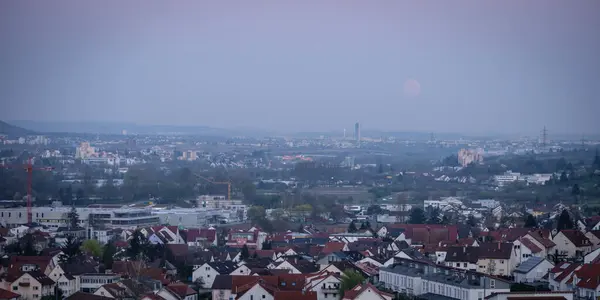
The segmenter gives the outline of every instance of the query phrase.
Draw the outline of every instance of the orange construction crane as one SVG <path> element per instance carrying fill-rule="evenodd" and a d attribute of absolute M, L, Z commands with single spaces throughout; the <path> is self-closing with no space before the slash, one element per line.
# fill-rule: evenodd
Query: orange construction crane
<path fill-rule="evenodd" d="M 33 170 L 52 170 L 55 168 L 49 167 L 44 167 L 34 168 L 33 165 L 32 158 L 29 158 L 27 164 L 23 165 L 0 165 L 0 167 L 13 169 L 17 169 L 21 168 L 25 169 L 28 175 L 27 182 L 27 224 L 31 226 L 32 220 L 32 178 Z"/>
<path fill-rule="evenodd" d="M 227 199 L 227 200 L 231 200 L 231 182 L 227 181 L 228 182 L 217 182 L 203 176 L 196 174 L 194 174 L 195 176 L 200 178 L 204 180 L 213 184 L 225 184 L 228 186 Z"/>

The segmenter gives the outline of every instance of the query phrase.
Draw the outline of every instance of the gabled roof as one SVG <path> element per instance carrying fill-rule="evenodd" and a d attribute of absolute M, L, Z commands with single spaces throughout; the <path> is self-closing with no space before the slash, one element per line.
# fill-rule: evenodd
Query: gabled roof
<path fill-rule="evenodd" d="M 596 237 L 596 238 L 600 239 L 600 230 L 593 230 L 588 232 L 590 233 Z"/>
<path fill-rule="evenodd" d="M 309 292 L 301 291 L 276 291 L 274 295 L 274 300 L 317 300 L 317 293 L 315 292 L 307 291 Z"/>
<path fill-rule="evenodd" d="M 9 268 L 8 272 L 9 274 L 13 271 L 17 270 L 21 273 L 21 268 L 26 265 L 36 265 L 43 272 L 52 261 L 52 256 L 11 256 Z"/>
<path fill-rule="evenodd" d="M 22 296 L 19 294 L 14 293 L 10 291 L 4 289 L 0 289 L 0 300 L 5 300 L 9 299 L 18 298 Z"/>
<path fill-rule="evenodd" d="M 231 290 L 232 288 L 232 275 L 217 275 L 214 280 L 211 289 L 215 290 Z"/>
<path fill-rule="evenodd" d="M 528 236 L 530 236 L 545 247 L 547 249 L 551 248 L 556 246 L 556 244 L 552 241 L 546 236 L 545 236 L 543 231 L 539 230 L 537 231 L 529 232 Z"/>
<path fill-rule="evenodd" d="M 238 267 L 237 264 L 231 261 L 225 261 L 221 262 L 208 262 L 207 264 L 220 274 L 223 275 L 229 274 L 234 271 Z"/>
<path fill-rule="evenodd" d="M 580 267 L 582 265 L 578 263 L 572 263 L 565 268 L 563 270 L 554 280 L 558 282 L 562 282 L 566 279 L 571 277 L 574 271 Z"/>
<path fill-rule="evenodd" d="M 580 280 L 577 284 L 578 287 L 588 289 L 596 290 L 600 284 L 600 264 L 584 264 L 579 269 L 574 272 L 575 274 Z"/>
<path fill-rule="evenodd" d="M 356 298 L 365 291 L 369 289 L 373 291 L 376 296 L 377 297 L 381 300 L 387 299 L 385 297 L 393 298 L 395 296 L 394 295 L 386 293 L 380 291 L 371 284 L 369 283 L 365 283 L 367 284 L 358 285 L 349 291 L 346 291 L 344 295 L 343 300 L 352 300 Z"/>
<path fill-rule="evenodd" d="M 187 284 L 179 283 L 175 283 L 168 285 L 166 288 L 183 299 L 187 296 L 196 294 L 196 291 L 190 288 Z"/>
<path fill-rule="evenodd" d="M 492 243 L 482 243 L 479 247 L 479 258 L 488 259 L 510 259 L 512 251 L 513 245 L 512 243 L 505 243 L 496 242 Z"/>
<path fill-rule="evenodd" d="M 55 282 L 43 273 L 41 272 L 35 271 L 37 272 L 25 272 L 28 274 L 41 284 L 42 286 L 46 286 L 55 284 Z"/>
<path fill-rule="evenodd" d="M 545 260 L 544 258 L 536 257 L 537 256 L 532 256 L 524 262 L 522 263 L 516 268 L 514 272 L 519 273 L 526 274 L 528 273 Z"/>
<path fill-rule="evenodd" d="M 118 283 L 110 283 L 102 286 L 107 292 L 115 298 L 125 297 L 129 297 L 134 298 L 135 296 L 125 285 L 121 285 Z"/>
<path fill-rule="evenodd" d="M 577 247 L 583 247 L 592 246 L 592 244 L 588 238 L 581 231 L 577 230 L 563 230 L 559 232 L 561 233 Z"/>
<path fill-rule="evenodd" d="M 304 260 L 287 260 L 279 264 L 280 265 L 285 262 L 287 262 L 299 271 L 300 273 L 305 274 L 313 273 L 318 271 L 319 269 L 314 263 Z"/>
<path fill-rule="evenodd" d="M 523 237 L 519 239 L 520 243 L 526 247 L 534 253 L 539 253 L 543 251 L 543 250 L 530 240 L 527 238 Z"/>
<path fill-rule="evenodd" d="M 447 262 L 465 262 L 476 263 L 479 257 L 478 255 L 478 251 L 477 247 L 448 247 L 445 260 Z"/>
<path fill-rule="evenodd" d="M 216 240 L 217 233 L 216 229 L 212 228 L 204 228 L 202 229 L 188 229 L 185 234 L 186 238 L 186 242 L 195 242 L 201 240 L 205 240 L 212 243 Z"/>
<path fill-rule="evenodd" d="M 327 242 L 321 252 L 323 254 L 327 254 L 335 252 L 341 252 L 346 244 L 339 242 Z"/>

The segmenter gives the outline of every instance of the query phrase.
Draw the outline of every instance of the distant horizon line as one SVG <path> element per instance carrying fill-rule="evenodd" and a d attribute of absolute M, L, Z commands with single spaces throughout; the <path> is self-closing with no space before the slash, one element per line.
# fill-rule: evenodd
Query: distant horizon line
<path fill-rule="evenodd" d="M 152 126 L 175 127 L 185 127 L 189 128 L 202 127 L 209 129 L 224 130 L 241 130 L 260 131 L 267 132 L 279 135 L 294 134 L 326 134 L 339 133 L 342 137 L 345 128 L 346 134 L 350 133 L 350 138 L 354 129 L 354 125 L 349 129 L 342 127 L 338 129 L 304 130 L 277 130 L 248 126 L 217 127 L 215 126 L 198 124 L 194 125 L 189 124 L 183 125 L 152 123 L 146 123 L 119 121 L 65 121 L 59 120 L 55 121 L 47 120 L 36 120 L 14 119 L 12 120 L 5 120 L 8 124 L 19 126 L 14 123 L 28 122 L 27 123 L 67 124 L 84 123 L 82 124 L 109 125 Z M 408 134 L 433 134 L 434 139 L 436 135 L 456 135 L 468 137 L 496 137 L 500 136 L 541 137 L 544 126 L 540 127 L 539 133 L 513 132 L 455 132 L 428 130 L 411 130 L 387 129 L 370 128 L 365 129 L 362 122 L 358 121 L 354 123 L 360 123 L 360 127 L 361 133 L 382 133 L 397 134 L 401 133 Z M 600 133 L 586 133 L 558 132 L 548 129 L 550 140 L 552 136 L 569 137 L 576 137 L 579 139 L 589 137 L 600 138 Z M 122 128 L 122 130 L 130 130 L 127 128 Z M 33 130 L 28 127 L 23 129 Z M 92 134 L 97 132 L 86 132 Z M 59 131 L 49 131 L 53 133 Z M 135 135 L 135 132 L 130 133 Z"/>

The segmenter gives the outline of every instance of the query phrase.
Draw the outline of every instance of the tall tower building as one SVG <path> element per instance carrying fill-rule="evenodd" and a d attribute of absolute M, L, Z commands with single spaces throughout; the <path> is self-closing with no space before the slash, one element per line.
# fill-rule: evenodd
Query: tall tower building
<path fill-rule="evenodd" d="M 356 124 L 355 122 L 354 131 L 354 139 L 358 142 L 360 142 L 361 137 L 360 136 L 360 125 L 358 121 Z"/>

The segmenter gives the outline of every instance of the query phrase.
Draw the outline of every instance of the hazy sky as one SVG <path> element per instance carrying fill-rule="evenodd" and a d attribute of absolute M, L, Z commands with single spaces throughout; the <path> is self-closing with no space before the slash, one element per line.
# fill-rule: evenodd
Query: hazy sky
<path fill-rule="evenodd" d="M 284 130 L 351 130 L 354 122 L 360 121 L 364 128 L 410 131 L 495 132 L 525 133 L 538 132 L 545 124 L 553 132 L 599 132 L 600 121 L 600 0 L 416 1 L 393 0 L 331 1 L 324 0 L 270 1 L 42 1 L 8 0 L 0 2 L 0 119 L 9 120 L 114 121 L 150 124 L 205 125 L 217 127 L 250 127 Z M 403 83 L 412 77 L 421 83 L 421 95 L 411 98 L 403 95 Z"/>

